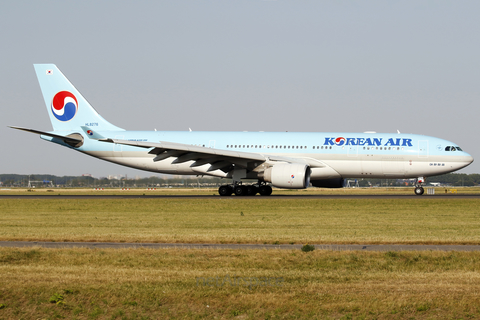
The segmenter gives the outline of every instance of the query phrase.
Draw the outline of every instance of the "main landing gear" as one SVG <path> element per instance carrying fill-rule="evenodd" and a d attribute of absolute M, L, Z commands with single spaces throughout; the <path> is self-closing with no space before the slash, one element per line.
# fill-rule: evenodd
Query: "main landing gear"
<path fill-rule="evenodd" d="M 237 196 L 253 196 L 258 193 L 263 196 L 271 195 L 273 189 L 269 185 L 263 184 L 259 182 L 258 184 L 246 185 L 242 185 L 241 183 L 237 183 L 229 185 L 224 185 L 220 186 L 218 191 L 221 196 L 229 196 L 233 194 Z"/>
<path fill-rule="evenodd" d="M 423 195 L 424 193 L 424 188 L 422 186 L 425 180 L 424 177 L 420 177 L 416 179 L 415 188 L 414 192 L 415 192 L 416 195 Z"/>

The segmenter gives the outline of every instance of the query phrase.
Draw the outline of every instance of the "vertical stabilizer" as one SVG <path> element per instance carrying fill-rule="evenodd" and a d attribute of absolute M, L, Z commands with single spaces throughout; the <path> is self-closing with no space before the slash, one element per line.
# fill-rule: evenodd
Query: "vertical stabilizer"
<path fill-rule="evenodd" d="M 123 129 L 113 125 L 107 121 L 100 115 L 96 111 L 54 64 L 35 64 L 34 66 L 48 112 L 54 131 L 64 131 L 81 130 L 81 126 L 87 126 L 99 131 L 122 131 Z"/>

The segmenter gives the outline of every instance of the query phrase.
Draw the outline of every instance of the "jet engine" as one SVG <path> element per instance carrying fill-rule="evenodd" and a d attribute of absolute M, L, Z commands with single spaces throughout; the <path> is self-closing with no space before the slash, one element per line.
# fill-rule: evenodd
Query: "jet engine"
<path fill-rule="evenodd" d="M 303 189 L 308 187 L 310 182 L 310 175 L 311 171 L 309 166 L 307 164 L 289 163 L 283 163 L 281 164 L 276 164 L 273 166 L 268 168 L 264 171 L 263 176 L 264 181 L 271 182 L 273 186 L 280 188 L 299 189 Z"/>

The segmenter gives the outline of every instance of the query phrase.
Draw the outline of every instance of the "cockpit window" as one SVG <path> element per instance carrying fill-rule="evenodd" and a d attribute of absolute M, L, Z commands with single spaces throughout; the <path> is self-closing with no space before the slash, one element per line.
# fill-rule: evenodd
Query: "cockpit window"
<path fill-rule="evenodd" d="M 460 147 L 456 146 L 446 146 L 445 149 L 445 151 L 463 151 Z"/>

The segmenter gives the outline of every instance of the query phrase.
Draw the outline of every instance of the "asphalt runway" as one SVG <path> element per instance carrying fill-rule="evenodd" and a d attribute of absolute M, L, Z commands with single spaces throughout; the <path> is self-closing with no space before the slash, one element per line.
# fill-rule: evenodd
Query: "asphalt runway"
<path fill-rule="evenodd" d="M 0 195 L 0 199 L 176 199 L 259 199 L 269 199 L 273 200 L 282 199 L 416 199 L 420 200 L 425 199 L 480 199 L 480 194 L 441 194 L 417 196 L 412 193 L 411 195 L 400 194 L 382 195 L 296 195 L 277 195 L 273 194 L 270 196 L 238 196 L 222 197 L 218 195 L 154 195 L 150 194 L 142 195 L 130 195 L 126 194 L 118 195 L 104 195 L 100 194 L 96 195 L 58 195 L 51 194 L 35 195 L 31 194 L 25 195 L 10 195 L 6 194 Z"/>
<path fill-rule="evenodd" d="M 187 243 L 126 243 L 104 242 L 53 242 L 31 241 L 0 241 L 0 247 L 31 247 L 54 248 L 67 248 L 112 249 L 132 248 L 136 249 L 140 248 L 161 249 L 167 248 L 172 249 L 232 249 L 255 250 L 301 250 L 302 244 L 281 244 L 277 245 L 271 244 L 211 244 L 195 243 L 191 244 Z M 333 244 L 314 244 L 315 248 L 319 250 L 344 251 L 379 251 L 383 252 L 390 251 L 480 251 L 480 245 L 407 245 L 399 244 L 371 245 L 353 244 L 349 245 Z"/>

